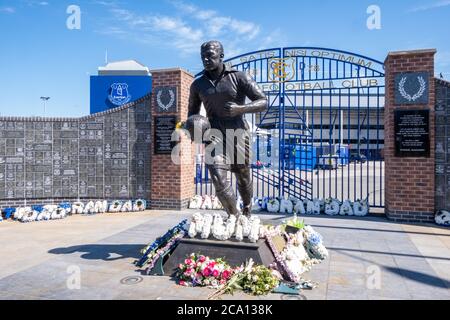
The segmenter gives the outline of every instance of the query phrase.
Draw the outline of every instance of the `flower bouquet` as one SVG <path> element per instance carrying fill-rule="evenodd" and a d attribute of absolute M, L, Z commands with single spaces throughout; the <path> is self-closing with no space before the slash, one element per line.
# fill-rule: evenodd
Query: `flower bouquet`
<path fill-rule="evenodd" d="M 169 243 L 171 243 L 171 239 L 173 241 L 172 245 L 175 245 L 179 239 L 178 234 L 185 234 L 186 230 L 186 226 L 187 220 L 185 219 L 171 229 L 167 231 L 164 235 L 158 238 L 153 242 L 149 244 L 141 250 L 142 256 L 139 260 L 134 263 L 139 267 L 142 267 L 152 262 L 153 259 L 156 255 L 158 250 L 165 247 Z"/>
<path fill-rule="evenodd" d="M 353 205 L 353 211 L 355 216 L 365 216 L 368 214 L 369 208 L 368 204 L 368 200 L 367 198 L 364 200 L 356 200 L 356 201 Z"/>
<path fill-rule="evenodd" d="M 202 286 L 216 289 L 224 287 L 235 271 L 222 259 L 211 259 L 203 255 L 193 253 L 183 261 L 185 262 L 179 265 L 177 273 L 178 283 L 183 286 Z"/>
<path fill-rule="evenodd" d="M 345 200 L 341 206 L 339 214 L 342 215 L 354 215 L 352 207 L 353 207 L 351 202 L 349 201 L 351 200 Z"/>
<path fill-rule="evenodd" d="M 323 240 L 321 235 L 317 232 L 310 226 L 306 226 L 304 229 L 305 243 L 305 248 L 309 255 L 312 259 L 323 260 L 328 257 L 328 252 L 326 248 L 323 244 Z"/>
<path fill-rule="evenodd" d="M 299 220 L 297 216 L 297 215 L 296 211 L 294 214 L 294 218 L 286 221 L 285 225 L 285 229 L 286 233 L 290 234 L 294 234 L 298 232 L 305 227 L 305 225 L 304 220 Z"/>
<path fill-rule="evenodd" d="M 242 280 L 242 284 L 241 285 L 244 291 L 249 293 L 253 295 L 266 295 L 279 285 L 279 279 L 273 274 L 271 270 L 261 264 L 252 268 L 250 272 L 246 273 Z"/>
<path fill-rule="evenodd" d="M 257 295 L 266 295 L 279 285 L 279 281 L 282 276 L 262 265 L 255 265 L 251 257 L 246 263 L 246 264 L 234 270 L 233 276 L 227 281 L 226 285 L 221 288 L 212 294 L 208 299 L 213 299 L 218 297 L 223 294 L 232 294 L 237 290 L 242 290 L 250 294 Z"/>
<path fill-rule="evenodd" d="M 269 200 L 267 204 L 267 211 L 271 213 L 278 213 L 280 207 L 280 203 L 277 198 L 273 198 Z"/>

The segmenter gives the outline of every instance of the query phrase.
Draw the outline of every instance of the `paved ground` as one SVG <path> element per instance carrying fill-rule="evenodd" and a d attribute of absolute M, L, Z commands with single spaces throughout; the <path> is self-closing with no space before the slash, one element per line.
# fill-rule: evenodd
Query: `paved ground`
<path fill-rule="evenodd" d="M 143 246 L 163 233 L 182 219 L 191 215 L 193 211 L 181 213 L 157 211 L 147 211 L 142 213 L 108 214 L 93 216 L 75 216 L 64 220 L 24 224 L 13 222 L 0 222 L 0 299 L 205 299 L 213 292 L 209 289 L 179 287 L 168 277 L 142 276 L 132 263 L 140 256 L 139 251 Z M 303 291 L 301 297 L 274 294 L 258 298 L 242 294 L 231 296 L 223 296 L 223 299 L 450 299 L 450 228 L 438 228 L 434 225 L 424 226 L 396 224 L 382 218 L 318 217 L 305 216 L 305 220 L 323 235 L 325 244 L 330 252 L 330 257 L 320 265 L 315 266 L 311 272 L 305 274 L 305 278 L 319 283 L 319 287 L 310 291 Z M 262 219 L 283 220 L 282 216 L 264 215 Z M 73 289 L 79 270 L 80 289 Z"/>

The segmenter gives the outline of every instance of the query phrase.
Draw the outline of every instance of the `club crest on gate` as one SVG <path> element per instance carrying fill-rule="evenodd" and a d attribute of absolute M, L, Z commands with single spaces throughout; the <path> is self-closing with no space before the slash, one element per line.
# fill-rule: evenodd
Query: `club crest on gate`
<path fill-rule="evenodd" d="M 115 106 L 120 106 L 126 103 L 127 103 L 131 100 L 131 96 L 129 93 L 128 88 L 128 84 L 124 83 L 115 83 L 111 85 L 111 92 L 108 98 L 112 104 L 117 105 Z"/>
<path fill-rule="evenodd" d="M 272 58 L 268 60 L 269 68 L 269 80 L 275 82 L 283 82 L 292 80 L 295 76 L 296 70 L 296 65 L 295 58 Z"/>

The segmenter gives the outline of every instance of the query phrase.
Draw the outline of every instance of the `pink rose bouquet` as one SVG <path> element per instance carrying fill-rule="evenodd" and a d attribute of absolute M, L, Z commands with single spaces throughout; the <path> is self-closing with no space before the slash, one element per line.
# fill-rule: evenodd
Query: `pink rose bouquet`
<path fill-rule="evenodd" d="M 234 270 L 222 259 L 211 259 L 203 255 L 193 253 L 183 261 L 185 262 L 180 264 L 179 263 L 177 276 L 179 285 L 186 286 L 203 286 L 216 289 L 224 286 L 234 273 Z"/>

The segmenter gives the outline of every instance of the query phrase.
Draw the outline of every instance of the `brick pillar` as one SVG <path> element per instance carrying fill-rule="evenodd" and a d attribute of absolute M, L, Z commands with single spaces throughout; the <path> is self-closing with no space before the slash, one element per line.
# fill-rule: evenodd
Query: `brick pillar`
<path fill-rule="evenodd" d="M 183 153 L 181 164 L 177 164 L 172 161 L 171 154 L 155 154 L 155 148 L 152 148 L 151 175 L 151 209 L 169 209 L 180 210 L 185 209 L 188 205 L 189 200 L 194 194 L 194 181 L 195 167 L 193 161 L 193 153 L 190 141 L 185 136 L 181 135 L 180 145 L 183 151 L 188 151 Z M 153 122 L 152 127 L 155 131 L 155 118 L 162 116 L 176 116 L 177 122 L 187 120 L 189 94 L 190 86 L 193 80 L 193 76 L 182 69 L 177 68 L 175 69 L 152 70 L 152 112 Z M 176 106 L 170 107 L 168 111 L 162 110 L 158 103 L 158 90 L 165 88 L 171 90 L 176 87 Z M 160 97 L 160 101 L 164 98 L 163 104 L 169 105 L 170 101 L 170 95 L 167 95 L 167 89 Z M 153 146 L 156 142 L 157 141 L 153 141 Z"/>
<path fill-rule="evenodd" d="M 389 53 L 385 62 L 386 88 L 385 116 L 385 209 L 387 217 L 393 220 L 408 222 L 427 222 L 433 220 L 435 209 L 435 177 L 434 173 L 435 167 L 435 94 L 434 67 L 434 57 L 436 49 L 394 52 Z M 430 157 L 396 157 L 395 150 L 394 110 L 429 110 Z M 402 100 L 396 99 L 396 90 L 400 92 L 396 86 L 395 76 L 399 74 L 411 73 L 412 72 L 428 72 L 428 102 L 414 103 L 397 103 Z"/>

